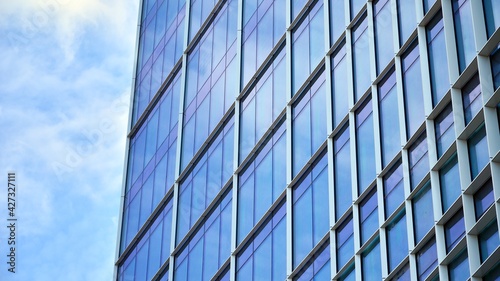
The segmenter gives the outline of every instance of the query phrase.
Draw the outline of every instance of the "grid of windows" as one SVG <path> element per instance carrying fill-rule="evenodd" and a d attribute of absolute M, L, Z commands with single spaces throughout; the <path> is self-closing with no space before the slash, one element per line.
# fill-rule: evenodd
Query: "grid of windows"
<path fill-rule="evenodd" d="M 449 0 L 298 0 L 143 0 L 139 24 L 137 58 L 129 133 L 115 280 L 430 280 L 449 279 L 493 280 L 498 277 L 499 264 L 500 132 L 499 1 Z"/>

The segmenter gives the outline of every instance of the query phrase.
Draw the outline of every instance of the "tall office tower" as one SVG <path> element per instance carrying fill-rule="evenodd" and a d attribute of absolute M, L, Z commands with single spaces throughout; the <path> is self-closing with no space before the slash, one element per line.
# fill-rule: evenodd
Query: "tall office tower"
<path fill-rule="evenodd" d="M 487 0 L 143 0 L 139 20 L 138 47 L 128 142 L 128 150 L 115 280 L 280 280 L 500 280 L 499 218 L 500 214 L 500 0 Z"/>

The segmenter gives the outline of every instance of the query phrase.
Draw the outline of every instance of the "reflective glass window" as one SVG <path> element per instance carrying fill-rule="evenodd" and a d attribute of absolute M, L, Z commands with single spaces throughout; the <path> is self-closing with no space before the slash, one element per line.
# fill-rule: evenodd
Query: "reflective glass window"
<path fill-rule="evenodd" d="M 474 200 L 476 219 L 479 219 L 494 202 L 494 198 L 492 181 L 490 178 L 474 195 Z"/>
<path fill-rule="evenodd" d="M 428 148 L 427 145 L 426 134 L 425 132 L 410 146 L 408 156 L 409 154 L 410 178 L 410 186 L 412 190 L 418 185 L 429 172 Z"/>
<path fill-rule="evenodd" d="M 269 54 L 278 41 L 285 32 L 285 0 L 263 1 L 247 0 L 243 2 L 244 19 L 242 37 L 242 88 L 245 86 Z"/>
<path fill-rule="evenodd" d="M 313 255 L 312 259 L 308 263 L 298 274 L 298 278 L 293 279 L 299 281 L 312 281 L 331 280 L 330 275 L 331 277 L 330 270 L 330 244 L 328 241 L 317 253 Z"/>
<path fill-rule="evenodd" d="M 405 197 L 404 191 L 403 174 L 403 168 L 400 159 L 383 178 L 384 193 L 385 213 L 386 218 L 390 216 L 404 201 Z"/>
<path fill-rule="evenodd" d="M 437 1 L 435 0 L 423 0 L 424 15 L 425 14 L 426 14 L 434 4 Z"/>
<path fill-rule="evenodd" d="M 238 225 L 237 239 L 240 243 L 271 206 L 283 191 L 286 186 L 286 163 L 282 160 L 286 158 L 286 141 L 285 126 L 283 123 L 268 141 L 252 162 L 245 169 L 240 175 L 239 179 L 238 200 Z"/>
<path fill-rule="evenodd" d="M 292 90 L 295 94 L 319 63 L 326 53 L 324 49 L 324 28 L 323 1 L 318 1 L 297 29 L 293 31 L 292 36 Z"/>
<path fill-rule="evenodd" d="M 366 1 L 367 0 L 349 0 L 350 6 L 351 16 L 351 20 L 357 15 L 364 5 Z"/>
<path fill-rule="evenodd" d="M 480 249 L 480 254 L 481 262 L 484 262 L 496 249 L 500 244 L 498 230 L 498 225 L 496 220 L 493 220 L 488 226 L 481 230 L 478 236 L 479 243 Z"/>
<path fill-rule="evenodd" d="M 335 215 L 337 220 L 345 213 L 352 203 L 352 193 L 351 170 L 350 144 L 349 133 L 349 128 L 346 126 L 334 139 L 334 181 L 335 203 Z"/>
<path fill-rule="evenodd" d="M 453 11 L 454 15 L 455 34 L 456 38 L 458 60 L 460 72 L 462 72 L 472 60 L 476 54 L 473 25 L 472 22 L 471 0 L 452 0 Z"/>
<path fill-rule="evenodd" d="M 237 88 L 236 53 L 236 32 L 231 32 L 236 25 L 236 18 L 233 14 L 237 13 L 237 0 L 230 0 L 225 4 L 207 30 L 196 47 L 188 54 L 187 63 L 187 71 L 186 90 L 184 100 L 184 110 L 183 133 L 181 156 L 181 167 L 185 168 L 192 158 L 221 119 L 225 113 L 231 106 L 239 92 Z"/>
<path fill-rule="evenodd" d="M 292 17 L 292 21 L 296 18 L 299 13 L 304 7 L 308 0 L 294 0 L 289 2 L 291 2 Z"/>
<path fill-rule="evenodd" d="M 486 132 L 484 124 L 482 124 L 467 141 L 468 145 L 469 153 L 469 157 L 471 173 L 473 180 L 479 173 L 487 164 L 489 161 L 488 144 L 487 146 Z"/>
<path fill-rule="evenodd" d="M 490 37 L 500 25 L 500 2 L 495 0 L 483 0 L 483 4 L 484 12 L 486 23 L 488 37 Z"/>
<path fill-rule="evenodd" d="M 362 280 L 367 281 L 378 281 L 382 279 L 381 263 L 380 246 L 378 238 L 366 251 L 362 253 L 361 257 L 362 265 Z"/>
<path fill-rule="evenodd" d="M 272 215 L 257 233 L 253 237 L 251 241 L 238 255 L 236 259 L 236 280 L 246 281 L 257 280 L 275 280 L 280 281 L 286 279 L 286 239 L 283 238 L 286 236 L 286 206 L 284 203 L 274 211 Z"/>
<path fill-rule="evenodd" d="M 351 264 L 348 269 L 338 280 L 343 281 L 354 281 L 356 280 L 354 266 L 355 265 Z"/>
<path fill-rule="evenodd" d="M 439 11 L 437 15 L 433 18 L 426 28 L 429 65 L 433 105 L 435 106 L 444 96 L 450 87 L 448 72 L 444 29 L 441 11 Z"/>
<path fill-rule="evenodd" d="M 399 31 L 400 45 L 403 45 L 407 41 L 411 34 L 416 28 L 417 24 L 415 8 L 415 1 L 397 0 L 397 6 L 399 26 Z"/>
<path fill-rule="evenodd" d="M 451 205 L 455 202 L 460 195 L 461 191 L 459 170 L 458 167 L 456 154 L 454 154 L 441 169 L 439 172 L 440 179 L 441 193 L 442 207 L 443 213 L 447 211 Z"/>
<path fill-rule="evenodd" d="M 424 280 L 437 266 L 437 252 L 435 239 L 433 238 L 425 244 L 422 249 L 420 249 L 416 255 L 417 263 L 417 272 L 419 280 Z"/>
<path fill-rule="evenodd" d="M 453 126 L 454 124 L 452 108 L 451 103 L 446 106 L 436 118 L 434 123 L 435 127 L 436 141 L 437 155 L 439 159 L 448 148 L 452 144 L 455 139 L 455 131 Z"/>
<path fill-rule="evenodd" d="M 297 174 L 307 162 L 314 153 L 325 140 L 327 135 L 326 118 L 326 100 L 325 79 L 322 75 L 314 83 L 296 102 L 293 107 L 292 138 L 293 175 Z"/>
<path fill-rule="evenodd" d="M 424 108 L 421 74 L 421 70 L 419 56 L 418 47 L 415 43 L 406 54 L 404 54 L 402 59 L 403 75 L 403 85 L 406 120 L 407 138 L 410 138 L 416 131 L 425 119 Z"/>
<path fill-rule="evenodd" d="M 396 76 L 394 72 L 391 72 L 378 86 L 379 111 L 380 125 L 380 137 L 382 153 L 382 163 L 384 167 L 392 160 L 401 148 L 399 123 L 398 102 L 396 83 Z"/>
<path fill-rule="evenodd" d="M 172 220 L 172 201 L 170 201 L 164 206 L 162 211 L 150 227 L 141 238 L 124 262 L 118 268 L 119 280 L 150 280 L 156 274 L 158 270 L 168 258 L 170 254 L 170 240 Z M 141 269 L 134 273 L 135 263 L 138 263 Z"/>
<path fill-rule="evenodd" d="M 480 110 L 482 107 L 482 103 L 480 83 L 478 73 L 471 78 L 471 79 L 462 89 L 462 98 L 464 110 L 465 124 L 466 126 Z"/>
<path fill-rule="evenodd" d="M 466 276 L 470 276 L 470 275 L 467 252 L 466 250 L 463 250 L 459 256 L 454 259 L 449 265 L 448 267 L 449 273 L 449 280 L 452 281 L 464 280 L 465 275 Z"/>
<path fill-rule="evenodd" d="M 199 30 L 201 26 L 205 21 L 210 14 L 218 0 L 191 0 L 190 9 L 190 16 L 189 27 L 190 25 L 189 34 L 189 40 L 191 41 Z"/>
<path fill-rule="evenodd" d="M 365 14 L 357 23 L 352 30 L 352 50 L 353 72 L 354 92 L 355 102 L 358 101 L 367 90 L 371 83 L 370 69 L 369 65 L 370 57 L 369 43 L 368 28 L 366 16 Z"/>
<path fill-rule="evenodd" d="M 373 189 L 361 203 L 360 202 L 359 208 L 361 231 L 360 235 L 361 239 L 361 245 L 365 243 L 378 228 L 379 224 L 378 217 L 378 209 L 377 196 L 376 189 Z"/>
<path fill-rule="evenodd" d="M 140 29 L 136 76 L 136 87 L 134 93 L 132 121 L 134 124 L 142 114 L 152 98 L 157 92 L 162 83 L 172 70 L 176 62 L 180 59 L 183 49 L 184 21 L 185 15 L 185 0 L 174 0 L 170 1 L 149 1 L 143 5 L 143 10 Z"/>
<path fill-rule="evenodd" d="M 180 80 L 178 76 L 174 83 L 169 86 L 137 133 L 130 139 L 129 158 L 124 205 L 124 222 L 122 229 L 121 252 L 125 248 L 173 184 L 174 180 L 177 133 L 180 87 Z"/>
<path fill-rule="evenodd" d="M 357 168 L 358 188 L 360 194 L 371 184 L 375 177 L 375 159 L 374 136 L 372 105 L 371 99 L 369 99 L 356 111 L 356 136 Z"/>
<path fill-rule="evenodd" d="M 352 214 L 342 223 L 336 231 L 336 241 L 337 263 L 337 269 L 339 270 L 351 259 L 354 254 L 354 240 L 353 225 Z"/>
<path fill-rule="evenodd" d="M 293 241 L 293 263 L 294 267 L 298 265 L 326 234 L 329 228 L 329 220 L 328 209 L 329 211 L 328 186 L 327 159 L 326 154 L 321 157 L 308 174 L 304 176 L 298 184 L 293 190 L 293 217 L 292 221 Z"/>
<path fill-rule="evenodd" d="M 389 280 L 393 280 L 395 281 L 399 280 L 404 281 L 411 280 L 410 273 L 410 269 L 409 264 L 407 264 L 394 276 L 395 277 Z"/>
<path fill-rule="evenodd" d="M 241 104 L 240 127 L 240 145 L 239 154 L 241 163 L 259 140 L 283 110 L 286 103 L 286 90 L 283 82 L 286 78 L 284 52 L 282 52 L 275 60 L 273 64 L 260 79 L 253 89 L 243 100 Z"/>
<path fill-rule="evenodd" d="M 374 8 L 374 22 L 375 34 L 376 54 L 376 58 L 377 74 L 379 74 L 387 65 L 391 59 L 394 55 L 394 48 L 393 37 L 392 22 L 391 1 L 387 0 L 380 0 L 375 3 Z"/>
<path fill-rule="evenodd" d="M 332 57 L 332 82 L 333 120 L 334 127 L 338 126 L 348 113 L 349 109 L 348 100 L 347 76 L 348 67 L 347 63 L 346 54 L 346 48 L 344 44 L 342 47 L 338 48 Z"/>
<path fill-rule="evenodd" d="M 394 219 L 387 227 L 387 244 L 388 260 L 389 272 L 395 269 L 408 254 L 408 244 L 407 231 L 405 211 L 404 208 Z"/>
<path fill-rule="evenodd" d="M 492 71 L 494 88 L 495 90 L 499 88 L 500 86 L 500 46 L 497 46 L 497 50 L 496 48 L 491 54 L 490 57 L 491 67 Z"/>
<path fill-rule="evenodd" d="M 234 135 L 233 124 L 232 120 L 227 123 L 202 157 L 198 161 L 198 162 L 189 173 L 182 181 L 179 186 L 179 193 L 177 225 L 177 234 L 176 243 L 180 242 L 188 231 L 198 219 L 213 200 L 227 181 L 229 180 L 232 173 L 233 163 L 233 139 Z"/>
<path fill-rule="evenodd" d="M 416 195 L 412 200 L 413 212 L 414 236 L 415 240 L 415 244 L 418 244 L 422 239 L 430 230 L 434 225 L 433 215 L 433 211 L 432 196 L 430 187 L 430 182 L 427 182 L 424 186 Z"/>
<path fill-rule="evenodd" d="M 202 225 L 191 238 L 188 244 L 184 246 L 175 259 L 175 264 L 174 279 L 179 281 L 196 280 L 210 280 L 223 264 L 229 259 L 230 255 L 231 225 L 232 193 L 228 192 Z"/>
<path fill-rule="evenodd" d="M 444 225 L 445 231 L 446 249 L 448 253 L 458 242 L 459 242 L 461 238 L 465 236 L 465 227 L 463 213 L 462 209 L 461 209 Z"/>
<path fill-rule="evenodd" d="M 346 27 L 345 10 L 345 0 L 330 0 L 329 6 L 330 10 L 330 34 L 331 40 L 330 45 L 333 45 L 344 31 Z"/>

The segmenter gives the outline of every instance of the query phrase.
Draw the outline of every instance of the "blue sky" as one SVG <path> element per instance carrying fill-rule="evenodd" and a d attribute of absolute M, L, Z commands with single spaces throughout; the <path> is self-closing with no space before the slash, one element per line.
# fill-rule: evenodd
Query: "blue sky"
<path fill-rule="evenodd" d="M 21 1 L 0 1 L 0 178 L 0 251 L 0 280 L 111 280 L 113 275 L 123 167 L 136 34 L 138 0 L 25 0 Z M 6 195 L 8 170 L 17 172 L 17 199 L 16 274 L 7 273 L 7 202 Z"/>

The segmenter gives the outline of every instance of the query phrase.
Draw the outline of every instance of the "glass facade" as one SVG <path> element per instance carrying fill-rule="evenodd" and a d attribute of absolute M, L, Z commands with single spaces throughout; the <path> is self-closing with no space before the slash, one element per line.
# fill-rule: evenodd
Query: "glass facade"
<path fill-rule="evenodd" d="M 449 0 L 309 0 L 142 0 L 139 18 L 135 69 L 130 118 L 115 275 L 115 281 L 184 280 L 492 280 L 498 279 L 499 247 L 500 149 L 500 69 L 498 0 Z"/>

